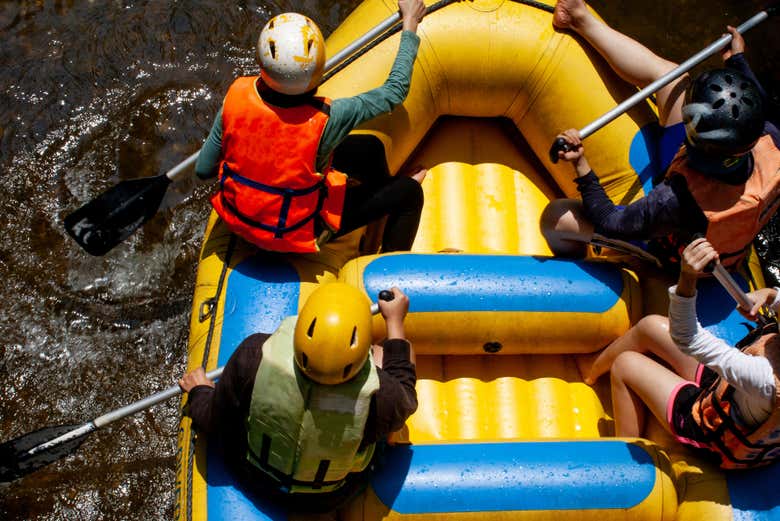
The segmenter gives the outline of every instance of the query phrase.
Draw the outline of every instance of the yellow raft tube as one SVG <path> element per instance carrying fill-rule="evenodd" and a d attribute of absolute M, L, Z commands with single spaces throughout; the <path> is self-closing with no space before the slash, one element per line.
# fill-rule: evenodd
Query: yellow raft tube
<path fill-rule="evenodd" d="M 592 387 L 583 384 L 575 358 L 601 349 L 649 311 L 665 308 L 665 286 L 610 259 L 554 260 L 539 230 L 540 213 L 552 198 L 577 196 L 571 166 L 550 163 L 546 155 L 553 138 L 561 129 L 584 126 L 633 93 L 585 43 L 552 28 L 550 6 L 531 6 L 508 0 L 474 0 L 455 3 L 425 18 L 418 30 L 422 41 L 408 98 L 402 106 L 357 130 L 339 155 L 351 160 L 384 150 L 391 174 L 406 165 L 423 164 L 431 169 L 423 185 L 426 199 L 421 225 L 411 253 L 376 255 L 377 229 L 360 230 L 328 246 L 317 256 L 264 255 L 231 235 L 213 214 L 208 224 L 198 270 L 189 341 L 189 368 L 222 366 L 242 339 L 255 332 L 273 332 L 284 317 L 295 313 L 317 284 L 338 279 L 364 289 L 374 300 L 378 291 L 397 284 L 411 297 L 406 331 L 417 352 L 419 409 L 409 420 L 365 494 L 337 514 L 344 520 L 683 520 L 774 519 L 780 502 L 771 485 L 775 468 L 726 475 L 674 443 L 658 424 L 649 425 L 647 439 L 615 439 L 607 378 Z M 197 435 L 184 415 L 179 431 L 176 520 L 293 519 L 286 513 L 242 493 L 205 437 Z M 612 199 L 624 204 L 645 194 L 652 174 L 655 115 L 647 105 L 632 110 L 588 139 L 589 159 Z M 381 85 L 391 66 L 400 38 L 395 34 L 324 83 L 319 93 L 335 98 L 353 95 Z M 700 289 L 702 324 L 733 342 L 746 331 L 726 294 L 713 283 Z M 327 41 L 330 56 L 397 10 L 395 0 L 366 0 Z M 381 319 L 375 319 L 377 338 L 383 333 Z"/>

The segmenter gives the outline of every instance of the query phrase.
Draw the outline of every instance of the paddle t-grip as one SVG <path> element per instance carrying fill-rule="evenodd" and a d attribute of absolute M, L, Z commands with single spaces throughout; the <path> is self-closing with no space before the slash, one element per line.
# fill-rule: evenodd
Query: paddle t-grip
<path fill-rule="evenodd" d="M 549 158 L 551 162 L 555 164 L 558 162 L 559 158 L 558 156 L 559 152 L 567 152 L 575 149 L 562 137 L 557 137 L 554 141 L 550 149 L 549 154 Z"/>
<path fill-rule="evenodd" d="M 378 299 L 386 301 L 392 301 L 395 296 L 393 292 L 389 290 L 381 290 L 378 295 Z M 376 314 L 380 313 L 379 303 L 372 303 L 370 309 L 372 315 L 376 315 Z"/>

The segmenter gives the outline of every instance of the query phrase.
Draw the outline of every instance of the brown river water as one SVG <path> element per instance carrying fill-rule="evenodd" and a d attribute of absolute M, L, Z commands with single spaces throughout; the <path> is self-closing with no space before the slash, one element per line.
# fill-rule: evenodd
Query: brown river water
<path fill-rule="evenodd" d="M 253 42 L 268 17 L 283 11 L 301 11 L 317 21 L 327 36 L 352 10 L 358 0 L 248 1 L 41 0 L 12 2 L 0 1 L 0 172 L 0 278 L 4 288 L 0 314 L 0 442 L 48 425 L 80 423 L 172 385 L 183 371 L 197 256 L 209 207 L 207 186 L 198 187 L 192 196 L 158 215 L 139 233 L 101 259 L 81 251 L 63 230 L 62 218 L 119 180 L 163 173 L 198 149 L 234 76 L 257 73 L 253 57 Z M 97 431 L 71 456 L 0 489 L 0 520 L 39 520 L 171 519 L 179 402 L 171 401 Z M 597 1 L 591 3 L 609 23 L 678 62 L 718 37 L 726 23 L 737 24 L 754 14 L 761 4 L 756 1 L 699 0 Z M 766 22 L 747 35 L 748 57 L 761 80 L 777 100 L 780 93 L 780 18 Z"/>

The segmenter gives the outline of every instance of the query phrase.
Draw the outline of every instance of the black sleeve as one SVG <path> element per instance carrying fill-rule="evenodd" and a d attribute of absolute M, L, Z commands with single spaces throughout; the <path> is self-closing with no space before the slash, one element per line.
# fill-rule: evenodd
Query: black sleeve
<path fill-rule="evenodd" d="M 750 67 L 743 53 L 739 53 L 734 55 L 733 55 L 725 62 L 725 66 L 729 68 L 737 71 L 743 74 L 753 81 L 758 88 L 764 103 L 768 103 L 768 95 Z"/>
<path fill-rule="evenodd" d="M 368 444 L 387 437 L 391 433 L 401 428 L 410 415 L 414 413 L 417 408 L 416 379 L 416 369 L 410 358 L 410 345 L 408 341 L 400 339 L 390 339 L 383 342 L 383 368 L 378 370 L 380 386 L 378 390 L 372 398 L 371 406 L 365 432 L 363 443 Z"/>
<path fill-rule="evenodd" d="M 575 180 L 582 198 L 585 214 L 593 224 L 596 232 L 611 238 L 623 240 L 644 240 L 672 233 L 681 222 L 680 204 L 675 193 L 667 183 L 660 184 L 644 197 L 626 206 L 616 206 L 606 194 L 595 173 L 591 171 L 586 175 Z"/>
<path fill-rule="evenodd" d="M 254 334 L 244 340 L 229 359 L 222 374 L 215 387 L 197 386 L 190 391 L 188 402 L 188 414 L 192 419 L 195 427 L 202 431 L 212 434 L 220 430 L 232 430 L 236 425 L 241 426 L 247 414 L 257 370 L 262 358 L 262 346 L 269 334 Z"/>
<path fill-rule="evenodd" d="M 767 93 L 750 67 L 743 53 L 739 53 L 730 57 L 725 63 L 726 67 L 739 71 L 755 82 L 760 92 L 767 114 L 771 113 L 771 100 Z M 767 120 L 765 123 L 764 133 L 771 136 L 776 147 L 780 148 L 780 132 L 776 126 L 771 122 Z"/>

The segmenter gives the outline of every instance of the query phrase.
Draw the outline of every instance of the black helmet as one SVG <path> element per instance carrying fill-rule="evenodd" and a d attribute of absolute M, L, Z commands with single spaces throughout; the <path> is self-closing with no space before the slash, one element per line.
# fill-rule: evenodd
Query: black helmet
<path fill-rule="evenodd" d="M 764 131 L 764 115 L 760 92 L 754 82 L 744 75 L 736 71 L 728 69 L 716 69 L 701 74 L 687 90 L 685 103 L 682 110 L 688 142 L 694 147 L 705 154 L 721 157 L 735 156 L 749 151 Z"/>

